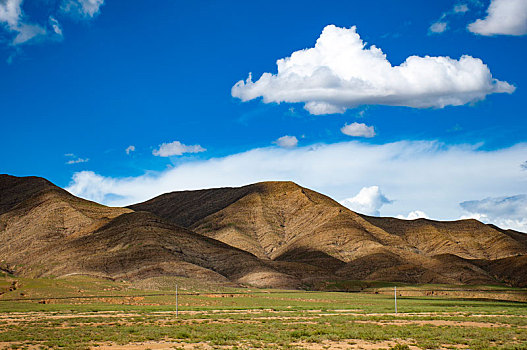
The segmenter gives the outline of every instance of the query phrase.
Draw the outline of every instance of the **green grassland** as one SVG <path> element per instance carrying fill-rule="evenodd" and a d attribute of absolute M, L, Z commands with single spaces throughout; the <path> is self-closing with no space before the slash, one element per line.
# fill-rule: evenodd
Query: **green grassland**
<path fill-rule="evenodd" d="M 209 285 L 184 278 L 167 278 L 149 282 L 157 288 L 149 291 L 144 286 L 123 281 L 117 282 L 76 275 L 60 279 L 21 279 L 6 275 L 0 278 L 0 345 L 0 349 L 89 349 L 98 345 L 143 344 L 145 349 L 153 342 L 173 342 L 173 348 L 199 348 L 278 349 L 329 348 L 336 344 L 345 344 L 357 348 L 366 343 L 372 348 L 423 349 L 449 348 L 490 349 L 527 349 L 527 302 L 496 300 L 500 293 L 507 294 L 506 298 L 523 299 L 527 294 L 527 290 L 480 286 L 470 288 L 486 292 L 470 292 L 471 297 L 459 297 L 459 291 L 449 295 L 431 294 L 431 290 L 446 290 L 463 289 L 459 286 L 418 285 L 413 286 L 398 284 L 398 314 L 394 313 L 393 284 L 372 282 L 327 283 L 328 290 L 350 290 L 362 292 L 298 291 L 266 290 Z M 174 290 L 176 283 L 179 287 L 178 305 L 179 315 L 175 314 L 176 295 Z M 8 291 L 16 280 L 16 290 Z"/>

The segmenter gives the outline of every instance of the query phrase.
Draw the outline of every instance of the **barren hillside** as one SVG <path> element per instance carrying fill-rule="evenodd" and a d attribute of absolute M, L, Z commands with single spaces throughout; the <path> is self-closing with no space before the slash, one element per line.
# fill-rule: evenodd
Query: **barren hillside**
<path fill-rule="evenodd" d="M 323 268 L 329 273 L 345 279 L 364 279 L 415 282 L 456 283 L 498 283 L 512 280 L 505 269 L 499 273 L 479 261 L 493 261 L 527 255 L 527 243 L 523 234 L 512 231 L 507 231 L 473 220 L 443 222 L 421 219 L 413 221 L 373 217 L 358 214 L 342 206 L 331 198 L 289 182 L 264 182 L 237 188 L 227 188 L 193 191 L 172 192 L 130 207 L 135 210 L 149 211 L 179 225 L 252 253 L 260 258 L 280 262 L 301 263 Z M 514 284 L 526 283 L 527 277 L 516 277 Z M 527 272 L 527 265 L 519 261 L 517 269 Z"/>
<path fill-rule="evenodd" d="M 148 213 L 137 213 L 125 208 L 111 208 L 78 198 L 42 179 L 36 178 L 22 178 L 0 175 L 0 205 L 3 211 L 0 215 L 0 259 L 3 268 L 16 274 L 34 277 L 45 276 L 61 276 L 69 274 L 86 274 L 112 278 L 139 279 L 162 275 L 175 275 L 202 279 L 222 283 L 232 282 L 260 286 L 283 287 L 293 288 L 300 286 L 297 279 L 279 272 L 252 255 L 215 240 L 196 234 Z"/>
<path fill-rule="evenodd" d="M 290 182 L 265 182 L 242 187 L 168 193 L 128 208 L 112 208 L 78 198 L 43 179 L 34 177 L 21 178 L 0 174 L 0 268 L 13 274 L 33 277 L 84 274 L 115 279 L 143 279 L 159 276 L 183 276 L 217 283 L 251 285 L 260 287 L 307 288 L 320 281 L 341 280 L 375 280 L 423 283 L 527 285 L 527 235 L 471 220 L 441 222 L 421 219 L 412 221 L 364 216 L 351 211 L 328 197 Z"/>

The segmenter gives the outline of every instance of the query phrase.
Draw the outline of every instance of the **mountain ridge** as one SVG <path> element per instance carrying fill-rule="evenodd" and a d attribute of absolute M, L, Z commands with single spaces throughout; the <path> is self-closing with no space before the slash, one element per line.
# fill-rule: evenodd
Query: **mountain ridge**
<path fill-rule="evenodd" d="M 262 259 L 310 264 L 317 266 L 334 266 L 330 273 L 338 278 L 396 280 L 416 282 L 467 283 L 475 282 L 496 283 L 501 275 L 491 274 L 472 261 L 504 259 L 527 254 L 527 243 L 522 233 L 501 229 L 471 219 L 446 222 L 423 219 L 413 220 L 373 217 L 356 213 L 328 197 L 290 182 L 264 182 L 241 187 L 167 193 L 144 202 L 130 206 L 131 209 L 149 211 L 179 225 L 252 253 Z M 457 256 L 454 266 L 455 273 L 446 273 L 446 266 L 453 261 L 445 262 L 444 256 Z M 401 269 L 420 271 L 417 276 L 399 271 Z M 194 215 L 181 218 L 179 212 L 191 211 Z M 209 206 L 210 197 L 215 202 Z M 208 208 L 199 213 L 201 207 Z M 366 270 L 360 266 L 372 267 Z M 226 199 L 222 202 L 221 195 Z"/>
<path fill-rule="evenodd" d="M 377 280 L 416 283 L 481 284 L 502 284 L 527 287 L 527 235 L 471 220 L 445 222 L 422 219 L 412 221 L 367 216 L 353 212 L 327 196 L 290 182 L 264 182 L 238 187 L 171 192 L 125 208 L 108 207 L 76 197 L 44 179 L 35 177 L 21 178 L 0 174 L 0 267 L 21 275 L 35 277 L 86 274 L 115 279 L 139 280 L 157 276 L 180 276 L 199 279 L 216 283 L 278 288 L 309 288 L 318 281 L 343 280 Z"/>
<path fill-rule="evenodd" d="M 248 253 L 177 226 L 147 212 L 135 212 L 127 208 L 108 207 L 76 197 L 43 179 L 0 176 L 0 190 L 4 211 L 0 216 L 0 263 L 16 274 L 31 277 L 39 277 L 84 274 L 114 279 L 135 279 L 171 275 L 199 278 L 216 283 L 238 283 L 274 287 L 296 287 L 301 284 L 295 278 L 282 273 Z"/>

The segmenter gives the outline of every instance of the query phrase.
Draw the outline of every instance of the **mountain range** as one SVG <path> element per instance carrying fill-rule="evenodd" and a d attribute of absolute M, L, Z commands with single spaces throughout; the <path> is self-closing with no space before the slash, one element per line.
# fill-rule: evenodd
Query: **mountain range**
<path fill-rule="evenodd" d="M 409 220 L 368 216 L 353 212 L 327 196 L 290 182 L 263 182 L 240 187 L 171 192 L 125 208 L 109 207 L 76 197 L 42 178 L 0 175 L 0 269 L 14 275 L 29 277 L 56 277 L 80 274 L 120 280 L 140 280 L 161 276 L 187 277 L 213 283 L 279 288 L 312 288 L 317 282 L 356 280 L 394 281 L 412 283 L 479 284 L 505 285 L 527 287 L 527 234 L 506 230 L 474 220 L 442 222 L 425 219 Z"/>

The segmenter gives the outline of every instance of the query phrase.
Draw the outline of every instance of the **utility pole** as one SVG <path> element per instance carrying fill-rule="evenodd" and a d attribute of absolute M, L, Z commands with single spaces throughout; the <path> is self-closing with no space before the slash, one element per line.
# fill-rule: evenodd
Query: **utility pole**
<path fill-rule="evenodd" d="M 176 318 L 178 318 L 178 286 L 176 283 Z"/>
<path fill-rule="evenodd" d="M 395 285 L 394 289 L 394 293 L 395 307 L 395 312 L 397 315 L 397 290 Z"/>

